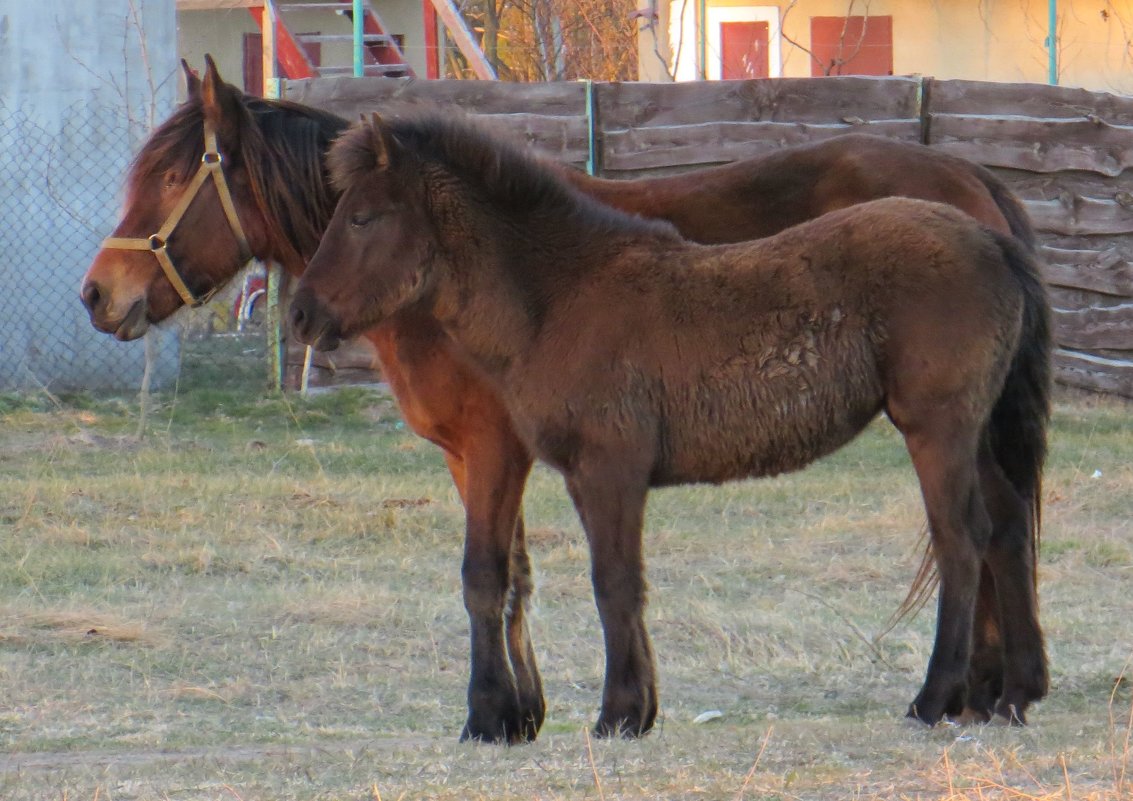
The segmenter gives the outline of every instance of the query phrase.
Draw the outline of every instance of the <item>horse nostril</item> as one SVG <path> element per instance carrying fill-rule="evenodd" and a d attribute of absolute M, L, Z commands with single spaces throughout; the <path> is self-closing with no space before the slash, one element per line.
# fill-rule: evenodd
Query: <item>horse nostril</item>
<path fill-rule="evenodd" d="M 102 295 L 96 283 L 89 282 L 82 287 L 81 296 L 82 301 L 89 311 L 93 312 L 97 311 Z"/>
<path fill-rule="evenodd" d="M 291 323 L 293 328 L 300 331 L 302 326 L 305 321 L 306 316 L 303 309 L 293 304 L 291 310 Z"/>

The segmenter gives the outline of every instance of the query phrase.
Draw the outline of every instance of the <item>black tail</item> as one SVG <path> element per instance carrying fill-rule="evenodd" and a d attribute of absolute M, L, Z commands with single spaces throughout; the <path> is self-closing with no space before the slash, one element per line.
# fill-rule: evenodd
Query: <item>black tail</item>
<path fill-rule="evenodd" d="M 982 182 L 1006 220 L 1013 236 L 1033 254 L 1037 252 L 1038 243 L 1036 235 L 1029 218 L 1021 202 L 1006 186 L 1003 182 L 986 168 L 976 165 L 976 176 Z"/>
<path fill-rule="evenodd" d="M 992 411 L 988 429 L 990 444 L 995 458 L 1009 480 L 1031 509 L 1031 537 L 1036 566 L 1041 527 L 1042 475 L 1047 452 L 1047 432 L 1050 418 L 1052 336 L 1051 310 L 1036 258 L 1011 238 L 996 233 L 997 240 L 1005 259 L 1021 287 L 1024 297 L 1023 317 L 1018 346 L 1002 391 Z"/>

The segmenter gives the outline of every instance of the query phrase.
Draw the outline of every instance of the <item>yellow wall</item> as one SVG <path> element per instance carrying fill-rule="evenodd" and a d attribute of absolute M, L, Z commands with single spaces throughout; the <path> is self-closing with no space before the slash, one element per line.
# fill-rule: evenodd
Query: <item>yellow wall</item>
<path fill-rule="evenodd" d="M 205 53 L 211 53 L 223 77 L 232 84 L 242 85 L 243 55 L 243 34 L 260 32 L 246 8 L 226 9 L 183 11 L 178 12 L 178 46 L 181 57 L 200 70 L 203 66 Z M 421 0 L 377 0 L 371 4 L 392 33 L 405 35 L 406 58 L 419 76 L 425 76 L 424 25 Z M 318 32 L 326 34 L 351 32 L 351 24 L 346 18 L 333 16 L 333 12 L 287 11 L 287 20 L 293 33 Z M 324 65 L 352 66 L 352 43 L 322 43 L 322 61 Z"/>
<path fill-rule="evenodd" d="M 1047 83 L 1047 0 L 871 0 L 869 14 L 893 16 L 894 70 L 896 74 L 923 74 L 937 78 Z M 1058 0 L 1060 59 L 1059 84 L 1120 93 L 1133 93 L 1133 0 Z M 708 0 L 708 6 L 778 6 L 784 35 L 808 47 L 810 16 L 844 16 L 850 4 L 847 0 L 800 0 L 796 3 L 749 0 Z M 662 62 L 655 54 L 654 31 L 668 32 L 670 0 L 658 0 L 659 24 L 641 32 L 639 55 L 641 80 L 669 80 Z M 809 54 L 783 41 L 780 74 L 793 78 L 811 75 Z M 668 41 L 656 43 L 663 55 L 668 55 Z M 860 14 L 867 3 L 857 0 L 854 13 Z M 677 0 L 673 7 L 680 8 L 684 0 Z M 698 0 L 686 0 L 695 9 Z"/>

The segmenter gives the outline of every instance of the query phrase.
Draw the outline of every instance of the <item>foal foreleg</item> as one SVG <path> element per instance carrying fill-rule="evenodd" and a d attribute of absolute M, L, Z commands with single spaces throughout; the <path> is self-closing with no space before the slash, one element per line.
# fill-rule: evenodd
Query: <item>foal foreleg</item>
<path fill-rule="evenodd" d="M 523 489 L 532 463 L 521 446 L 510 448 L 499 438 L 480 438 L 464 449 L 462 461 L 448 455 L 451 472 L 464 474 L 463 498 L 466 511 L 466 536 L 462 575 L 465 606 L 469 616 L 471 635 L 471 672 L 468 691 L 469 715 L 460 738 L 512 743 L 534 739 L 545 715 L 540 681 L 522 609 L 530 594 L 530 570 L 523 541 L 515 541 Z"/>
<path fill-rule="evenodd" d="M 658 710 L 654 657 L 644 620 L 646 589 L 642 551 L 642 527 L 647 487 L 644 480 L 608 474 L 605 470 L 587 476 L 580 471 L 567 477 L 567 485 L 583 523 L 591 551 L 593 589 L 604 634 L 606 669 L 601 709 L 594 731 L 599 736 L 640 736 L 652 728 Z"/>

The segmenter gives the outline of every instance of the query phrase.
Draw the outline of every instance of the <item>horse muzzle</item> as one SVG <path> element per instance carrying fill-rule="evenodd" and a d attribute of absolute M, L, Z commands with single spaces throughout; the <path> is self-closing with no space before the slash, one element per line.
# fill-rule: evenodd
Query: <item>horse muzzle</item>
<path fill-rule="evenodd" d="M 290 328 L 300 342 L 320 351 L 330 351 L 338 347 L 342 340 L 340 323 L 308 289 L 300 288 L 293 298 L 289 313 Z"/>
<path fill-rule="evenodd" d="M 133 302 L 124 314 L 117 314 L 110 297 L 95 281 L 84 282 L 80 295 L 82 301 L 88 312 L 92 326 L 98 331 L 112 335 L 120 341 L 129 341 L 139 338 L 145 334 L 149 327 L 147 312 L 147 302 L 144 295 Z"/>

